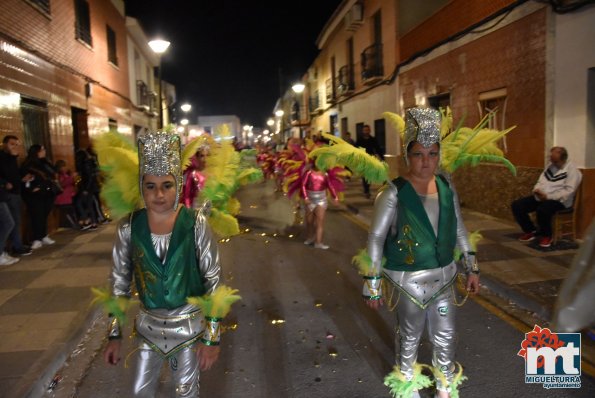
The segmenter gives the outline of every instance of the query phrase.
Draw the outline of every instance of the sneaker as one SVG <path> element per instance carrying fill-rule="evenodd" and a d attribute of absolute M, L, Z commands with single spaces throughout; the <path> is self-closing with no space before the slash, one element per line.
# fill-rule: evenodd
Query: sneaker
<path fill-rule="evenodd" d="M 80 230 L 84 230 L 83 231 L 88 229 L 91 228 L 91 224 L 81 224 L 80 226 Z"/>
<path fill-rule="evenodd" d="M 314 240 L 312 239 L 308 239 L 304 241 L 304 245 L 312 245 L 314 244 Z"/>
<path fill-rule="evenodd" d="M 55 244 L 55 240 L 54 240 L 48 237 L 50 236 L 45 236 L 42 240 L 42 244 L 48 245 L 52 245 Z"/>
<path fill-rule="evenodd" d="M 18 256 L 27 256 L 32 254 L 32 252 L 31 248 L 27 246 L 24 246 L 20 249 L 14 249 L 12 250 L 12 254 Z"/>
<path fill-rule="evenodd" d="M 522 235 L 518 238 L 519 241 L 524 242 L 529 242 L 535 239 L 535 231 L 527 233 L 526 233 Z"/>
<path fill-rule="evenodd" d="M 314 246 L 315 248 L 325 250 L 329 249 L 330 246 L 327 245 L 323 243 L 316 243 Z"/>
<path fill-rule="evenodd" d="M 41 248 L 43 246 L 42 241 L 38 240 L 34 240 L 31 245 L 31 249 L 35 250 Z"/>
<path fill-rule="evenodd" d="M 0 256 L 0 266 L 11 265 L 19 261 L 19 259 L 17 258 L 12 257 L 5 252 L 3 252 Z"/>
<path fill-rule="evenodd" d="M 539 246 L 543 248 L 547 248 L 551 246 L 552 244 L 552 240 L 554 240 L 550 237 L 542 237 L 539 242 Z"/>

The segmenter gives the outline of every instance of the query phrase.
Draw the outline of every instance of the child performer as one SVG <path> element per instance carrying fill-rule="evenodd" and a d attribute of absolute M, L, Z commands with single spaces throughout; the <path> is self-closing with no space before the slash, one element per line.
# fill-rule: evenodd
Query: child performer
<path fill-rule="evenodd" d="M 138 146 L 140 188 L 145 207 L 133 212 L 119 223 L 113 254 L 114 263 L 111 276 L 111 293 L 118 301 L 130 298 L 133 278 L 141 305 L 135 321 L 135 329 L 140 341 L 138 349 L 132 397 L 153 397 L 156 393 L 163 362 L 168 359 L 175 386 L 175 397 L 198 397 L 199 370 L 209 370 L 219 356 L 219 318 L 205 317 L 199 308 L 187 302 L 188 296 L 199 296 L 213 292 L 219 283 L 221 273 L 217 245 L 202 213 L 178 204 L 182 186 L 182 175 L 179 137 L 165 132 L 154 132 L 139 137 Z M 111 319 L 108 344 L 104 352 L 105 363 L 116 365 L 121 358 L 121 317 Z"/>

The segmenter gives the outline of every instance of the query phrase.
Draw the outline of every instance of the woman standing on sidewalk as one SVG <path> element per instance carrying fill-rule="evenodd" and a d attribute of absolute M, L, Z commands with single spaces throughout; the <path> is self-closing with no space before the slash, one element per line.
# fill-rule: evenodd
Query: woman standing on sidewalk
<path fill-rule="evenodd" d="M 29 149 L 27 157 L 21 167 L 21 175 L 31 174 L 35 177 L 32 181 L 25 183 L 23 198 L 27 207 L 31 225 L 32 237 L 31 249 L 37 249 L 44 245 L 51 245 L 56 242 L 48 236 L 48 217 L 53 207 L 55 197 L 61 190 L 57 181 L 56 171 L 50 162 L 46 159 L 46 150 L 44 146 L 37 144 L 33 144 Z"/>
<path fill-rule="evenodd" d="M 440 113 L 432 109 L 413 108 L 406 112 L 404 145 L 407 155 L 408 170 L 406 174 L 389 183 L 376 199 L 374 213 L 368 240 L 368 252 L 372 261 L 370 274 L 365 277 L 364 292 L 365 302 L 370 308 L 377 309 L 384 303 L 380 283 L 383 277 L 401 293 L 396 308 L 400 344 L 399 357 L 394 371 L 384 382 L 390 386 L 395 397 L 411 398 L 419 396 L 416 390 L 413 395 L 409 392 L 427 386 L 429 381 L 420 371 L 420 365 L 416 364 L 418 348 L 426 320 L 433 348 L 432 370 L 436 376 L 437 396 L 441 398 L 449 397 L 461 380 L 457 379 L 454 358 L 456 340 L 455 329 L 455 306 L 451 287 L 457 277 L 457 269 L 453 257 L 456 244 L 464 253 L 467 276 L 466 289 L 475 294 L 479 289 L 479 270 L 468 241 L 467 232 L 463 224 L 456 193 L 446 177 L 436 174 L 440 157 Z M 386 256 L 386 263 L 382 266 L 382 258 Z"/>

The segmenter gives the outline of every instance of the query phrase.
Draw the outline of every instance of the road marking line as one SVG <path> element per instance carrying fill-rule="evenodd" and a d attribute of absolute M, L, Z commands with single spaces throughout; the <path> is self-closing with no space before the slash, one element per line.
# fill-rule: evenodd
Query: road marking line
<path fill-rule="evenodd" d="M 505 312 L 481 296 L 476 295 L 474 296 L 470 296 L 471 299 L 491 313 L 510 325 L 524 334 L 532 330 L 533 326 L 526 323 Z M 586 359 L 581 358 L 581 367 L 582 371 L 592 377 L 595 377 L 595 366 L 585 360 Z M 465 292 L 463 289 L 457 286 L 458 293 L 464 294 Z"/>

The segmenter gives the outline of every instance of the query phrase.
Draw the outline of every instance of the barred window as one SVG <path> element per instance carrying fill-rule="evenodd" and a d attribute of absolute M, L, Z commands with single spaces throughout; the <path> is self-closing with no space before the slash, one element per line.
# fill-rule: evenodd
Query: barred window
<path fill-rule="evenodd" d="M 116 39 L 116 35 L 115 30 L 111 29 L 109 25 L 106 25 L 107 35 L 108 58 L 108 61 L 115 65 L 118 65 L 117 52 Z"/>
<path fill-rule="evenodd" d="M 92 42 L 90 22 L 90 16 L 89 5 L 88 0 L 74 0 L 75 4 L 75 37 L 92 46 Z"/>

